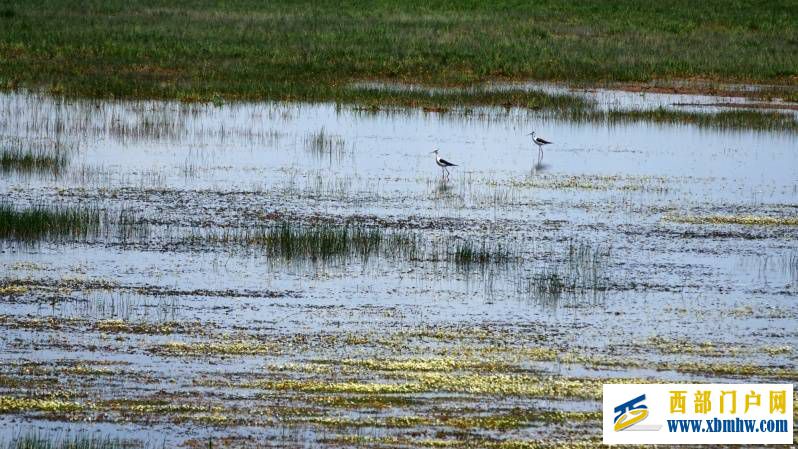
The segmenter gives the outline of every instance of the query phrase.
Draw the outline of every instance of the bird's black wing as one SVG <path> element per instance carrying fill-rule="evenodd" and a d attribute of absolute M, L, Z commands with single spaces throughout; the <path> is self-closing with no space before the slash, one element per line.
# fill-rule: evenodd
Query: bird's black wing
<path fill-rule="evenodd" d="M 447 166 L 457 166 L 457 164 L 454 164 L 447 161 L 443 159 L 439 159 L 439 161 L 443 164 Z"/>
<path fill-rule="evenodd" d="M 541 138 L 535 138 L 536 142 L 543 144 L 551 144 L 552 142 L 545 140 Z"/>

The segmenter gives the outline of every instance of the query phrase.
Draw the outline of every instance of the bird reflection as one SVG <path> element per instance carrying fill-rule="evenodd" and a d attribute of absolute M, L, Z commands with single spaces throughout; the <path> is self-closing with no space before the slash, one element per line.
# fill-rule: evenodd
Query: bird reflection
<path fill-rule="evenodd" d="M 532 176 L 533 175 L 540 173 L 548 169 L 549 165 L 543 163 L 543 156 L 544 155 L 540 154 L 539 155 L 536 162 L 534 163 L 531 172 Z"/>
<path fill-rule="evenodd" d="M 452 188 L 448 182 L 448 178 L 443 177 L 436 183 L 434 191 L 437 196 L 445 196 L 451 192 Z"/>

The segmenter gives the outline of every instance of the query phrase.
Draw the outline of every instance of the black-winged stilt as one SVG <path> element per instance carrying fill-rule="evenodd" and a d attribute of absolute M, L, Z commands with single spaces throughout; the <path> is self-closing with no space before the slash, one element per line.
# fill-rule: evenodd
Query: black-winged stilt
<path fill-rule="evenodd" d="M 439 154 L 439 150 L 437 148 L 430 152 L 436 155 L 436 164 L 442 168 L 443 177 L 444 176 L 448 178 L 449 174 L 448 167 L 458 166 L 441 158 Z"/>

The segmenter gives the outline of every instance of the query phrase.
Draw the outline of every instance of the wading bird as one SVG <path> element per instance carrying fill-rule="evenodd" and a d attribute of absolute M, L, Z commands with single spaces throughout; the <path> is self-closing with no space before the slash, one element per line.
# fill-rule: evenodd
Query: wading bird
<path fill-rule="evenodd" d="M 445 178 L 449 177 L 448 167 L 458 166 L 457 165 L 449 162 L 441 158 L 439 154 L 439 150 L 436 148 L 430 153 L 435 154 L 436 158 L 436 164 L 442 168 L 442 173 Z"/>
<path fill-rule="evenodd" d="M 529 134 L 532 138 L 534 144 L 538 145 L 539 149 L 539 157 L 541 157 L 542 159 L 543 149 L 542 151 L 543 146 L 553 143 L 539 137 L 535 137 L 535 133 L 534 131 Z"/>

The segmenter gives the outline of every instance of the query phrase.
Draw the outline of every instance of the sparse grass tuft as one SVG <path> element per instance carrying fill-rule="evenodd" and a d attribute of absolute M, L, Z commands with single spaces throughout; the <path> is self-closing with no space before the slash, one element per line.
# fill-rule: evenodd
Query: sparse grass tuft
<path fill-rule="evenodd" d="M 318 132 L 314 132 L 305 138 L 305 148 L 318 157 L 328 156 L 332 158 L 333 156 L 340 158 L 344 151 L 345 142 L 341 136 L 327 134 L 324 128 L 321 128 Z"/>

